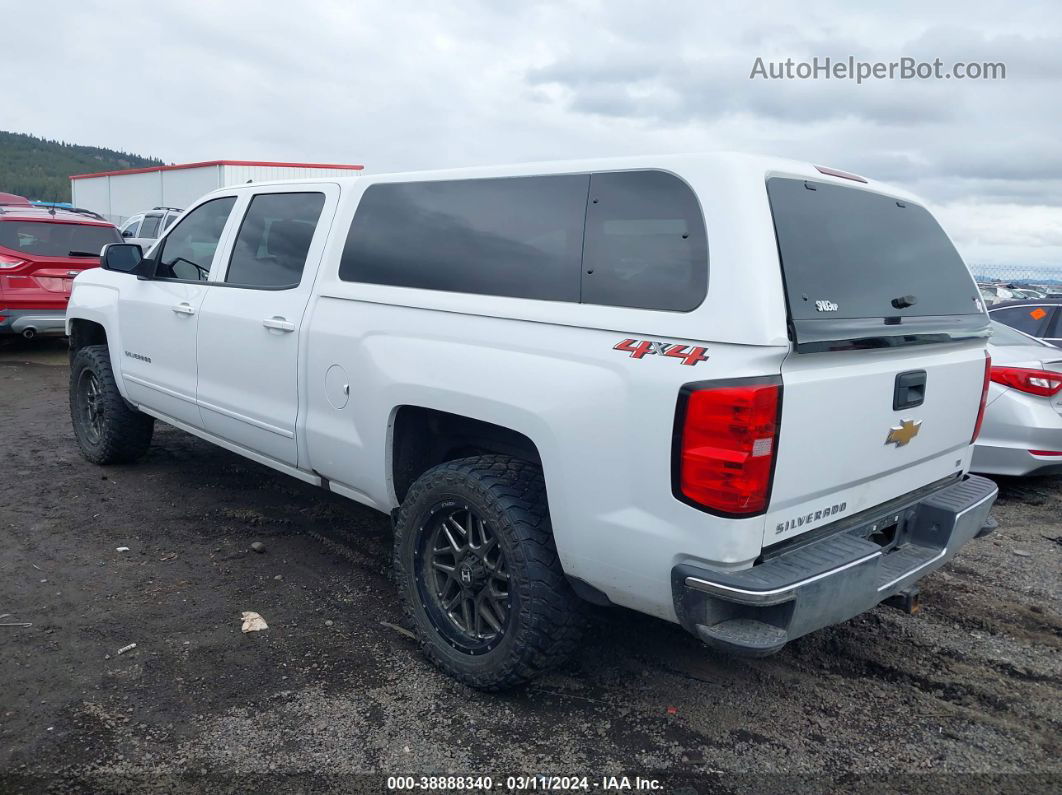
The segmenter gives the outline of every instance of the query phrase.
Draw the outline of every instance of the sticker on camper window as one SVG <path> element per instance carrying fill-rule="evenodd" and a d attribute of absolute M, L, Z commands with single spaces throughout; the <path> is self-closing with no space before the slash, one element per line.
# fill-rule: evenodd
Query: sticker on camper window
<path fill-rule="evenodd" d="M 629 353 L 631 358 L 641 359 L 648 355 L 658 355 L 680 359 L 683 365 L 693 366 L 702 361 L 707 361 L 709 357 L 705 347 L 697 347 L 653 341 L 641 341 L 631 338 L 623 340 L 614 346 L 614 350 L 619 350 Z"/>

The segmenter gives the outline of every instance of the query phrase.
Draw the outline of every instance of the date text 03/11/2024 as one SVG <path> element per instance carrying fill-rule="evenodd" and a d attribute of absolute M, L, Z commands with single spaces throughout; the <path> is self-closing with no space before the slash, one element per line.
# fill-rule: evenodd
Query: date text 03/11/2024
<path fill-rule="evenodd" d="M 558 776 L 534 775 L 530 776 L 507 776 L 504 780 L 504 791 L 588 791 L 613 792 L 636 791 L 660 791 L 664 786 L 658 779 L 622 776 L 603 776 L 596 780 L 586 776 Z M 470 776 L 449 775 L 445 776 L 388 776 L 386 788 L 390 791 L 493 791 L 496 784 L 500 790 L 503 780 L 495 781 L 491 776 Z"/>

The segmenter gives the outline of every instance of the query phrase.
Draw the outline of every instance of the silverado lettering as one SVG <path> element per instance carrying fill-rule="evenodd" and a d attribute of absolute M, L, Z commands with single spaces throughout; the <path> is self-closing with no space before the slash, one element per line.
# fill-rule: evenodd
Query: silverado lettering
<path fill-rule="evenodd" d="M 845 501 L 840 503 L 828 506 L 824 508 L 777 524 L 775 534 L 781 534 L 793 528 L 820 521 L 821 519 L 829 517 L 845 511 L 847 506 Z"/>

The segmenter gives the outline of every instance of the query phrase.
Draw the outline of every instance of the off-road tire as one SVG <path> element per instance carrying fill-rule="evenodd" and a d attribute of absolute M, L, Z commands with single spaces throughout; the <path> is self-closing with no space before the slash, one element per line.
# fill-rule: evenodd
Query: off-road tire
<path fill-rule="evenodd" d="M 459 681 L 478 690 L 497 691 L 520 685 L 563 662 L 574 649 L 581 633 L 583 618 L 579 600 L 564 577 L 553 538 L 541 468 L 529 462 L 501 455 L 485 455 L 442 463 L 424 474 L 412 485 L 398 513 L 395 532 L 394 568 L 403 606 L 413 623 L 423 652 L 434 664 Z M 506 560 L 511 607 L 505 629 L 493 648 L 478 654 L 459 649 L 446 635 L 426 603 L 423 582 L 418 587 L 418 567 L 427 566 L 424 556 L 416 554 L 428 522 L 441 505 L 451 505 L 454 500 L 474 508 L 489 526 Z"/>
<path fill-rule="evenodd" d="M 89 461 L 96 464 L 129 463 L 143 456 L 150 446 L 155 419 L 130 407 L 119 392 L 111 366 L 107 345 L 93 345 L 82 348 L 76 352 L 71 363 L 69 397 L 71 417 L 74 433 L 82 455 Z M 93 378 L 97 388 L 97 400 L 102 416 L 99 427 L 94 429 L 85 414 L 83 402 L 86 398 L 84 393 Z"/>

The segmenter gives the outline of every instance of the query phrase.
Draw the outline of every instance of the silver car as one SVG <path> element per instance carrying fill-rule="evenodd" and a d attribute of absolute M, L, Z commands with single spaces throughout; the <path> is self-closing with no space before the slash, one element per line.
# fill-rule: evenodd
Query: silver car
<path fill-rule="evenodd" d="M 1015 476 L 1062 473 L 1062 351 L 994 320 L 988 348 L 992 358 L 991 379 L 983 425 L 975 447 L 971 469 L 980 473 Z"/>

